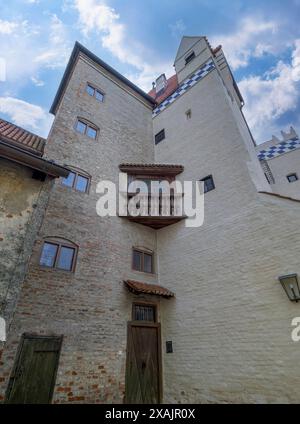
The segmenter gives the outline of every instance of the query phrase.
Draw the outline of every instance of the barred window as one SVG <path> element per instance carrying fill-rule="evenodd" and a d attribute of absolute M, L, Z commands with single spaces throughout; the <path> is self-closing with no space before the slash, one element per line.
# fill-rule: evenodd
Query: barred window
<path fill-rule="evenodd" d="M 142 321 L 155 322 L 156 320 L 156 309 L 154 305 L 140 304 L 133 304 L 133 311 L 132 315 L 133 315 L 132 319 L 138 321 Z"/>

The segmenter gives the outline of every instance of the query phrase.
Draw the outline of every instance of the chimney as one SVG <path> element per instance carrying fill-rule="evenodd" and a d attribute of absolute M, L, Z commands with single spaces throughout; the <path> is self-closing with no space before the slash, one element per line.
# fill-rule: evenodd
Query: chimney
<path fill-rule="evenodd" d="M 156 80 L 156 95 L 158 95 L 162 93 L 165 89 L 167 85 L 167 80 L 165 74 L 161 74 Z"/>

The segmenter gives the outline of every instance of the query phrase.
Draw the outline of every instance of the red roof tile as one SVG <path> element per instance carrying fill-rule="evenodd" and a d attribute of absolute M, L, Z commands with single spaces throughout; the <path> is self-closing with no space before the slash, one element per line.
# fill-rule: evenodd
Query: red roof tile
<path fill-rule="evenodd" d="M 45 139 L 28 131 L 9 122 L 5 120 L 0 118 L 0 138 L 6 141 L 12 142 L 13 144 L 39 156 L 43 156 L 44 148 L 46 141 Z"/>
<path fill-rule="evenodd" d="M 153 284 L 147 284 L 145 283 L 132 280 L 126 280 L 124 282 L 130 291 L 136 294 L 140 294 L 142 293 L 146 294 L 157 295 L 169 298 L 170 297 L 174 297 L 175 295 L 173 292 L 161 286 Z"/>
<path fill-rule="evenodd" d="M 167 85 L 163 93 L 158 96 L 156 96 L 156 92 L 154 87 L 148 94 L 149 95 L 155 99 L 157 103 L 158 104 L 162 103 L 165 99 L 171 95 L 178 87 L 178 83 L 177 74 L 175 74 L 167 80 Z"/>

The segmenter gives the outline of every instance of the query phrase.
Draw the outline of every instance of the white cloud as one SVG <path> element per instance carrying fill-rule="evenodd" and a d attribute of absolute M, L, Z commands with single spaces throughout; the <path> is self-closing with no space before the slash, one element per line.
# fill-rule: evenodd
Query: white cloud
<path fill-rule="evenodd" d="M 230 34 L 218 35 L 211 38 L 212 45 L 217 45 L 221 44 L 228 60 L 233 70 L 247 66 L 251 57 L 259 57 L 267 53 L 274 54 L 287 46 L 283 42 L 283 41 L 276 37 L 276 43 L 274 37 L 278 30 L 279 26 L 275 21 L 265 21 L 256 17 L 249 17 L 241 20 L 236 30 Z"/>
<path fill-rule="evenodd" d="M 86 35 L 94 31 L 100 35 L 102 46 L 111 52 L 120 62 L 134 66 L 138 71 L 126 75 L 142 88 L 147 91 L 151 89 L 151 82 L 163 72 L 172 73 L 171 63 L 164 61 L 156 61 L 152 54 L 140 43 L 136 41 L 128 40 L 126 26 L 121 22 L 119 14 L 103 0 L 74 0 L 74 6 L 78 11 L 82 32 Z M 150 63 L 143 58 L 152 56 L 152 62 Z"/>
<path fill-rule="evenodd" d="M 9 34 L 13 33 L 16 28 L 18 27 L 18 23 L 17 22 L 9 21 L 5 21 L 0 19 L 0 34 Z"/>
<path fill-rule="evenodd" d="M 39 135 L 47 136 L 53 119 L 52 116 L 39 106 L 27 102 L 16 98 L 10 97 L 0 97 L 0 112 L 7 115 L 15 124 L 25 128 L 29 130 L 36 131 L 40 134 Z"/>
<path fill-rule="evenodd" d="M 31 80 L 35 86 L 40 87 L 45 85 L 45 82 L 36 77 L 32 76 L 34 77 L 31 77 Z"/>
<path fill-rule="evenodd" d="M 239 84 L 240 89 L 245 100 L 245 114 L 254 135 L 258 142 L 262 142 L 271 137 L 271 134 L 277 132 L 281 129 L 275 121 L 287 112 L 296 110 L 298 104 L 300 92 L 300 39 L 296 39 L 294 44 L 290 62 L 288 63 L 281 61 L 277 63 L 276 67 L 270 70 L 262 76 L 251 76 L 243 79 Z M 299 124 L 290 122 L 291 125 Z"/>
<path fill-rule="evenodd" d="M 50 68 L 54 69 L 65 66 L 70 53 L 70 46 L 68 40 L 67 31 L 62 21 L 58 18 L 56 14 L 52 14 L 50 19 L 49 38 L 49 44 L 45 47 L 39 49 L 39 53 L 37 55 L 34 59 L 34 62 L 40 65 Z"/>
<path fill-rule="evenodd" d="M 171 31 L 172 36 L 176 38 L 177 38 L 183 35 L 183 34 L 186 29 L 186 25 L 184 23 L 182 19 L 178 19 L 174 24 L 169 24 L 169 27 Z"/>
<path fill-rule="evenodd" d="M 26 20 L 18 19 L 12 23 L 10 27 L 12 32 L 8 34 L 0 31 L 1 57 L 6 61 L 6 79 L 8 83 L 14 83 L 15 93 L 19 87 L 25 85 L 32 77 L 36 79 L 39 72 L 42 68 L 49 68 L 53 69 L 65 66 L 67 60 L 71 49 L 68 32 L 65 26 L 59 18 L 55 15 L 45 15 L 46 19 L 39 24 L 35 24 Z"/>

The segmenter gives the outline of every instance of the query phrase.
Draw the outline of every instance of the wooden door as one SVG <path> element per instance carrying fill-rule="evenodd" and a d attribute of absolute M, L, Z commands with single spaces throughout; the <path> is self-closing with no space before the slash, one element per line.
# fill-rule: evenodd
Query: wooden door
<path fill-rule="evenodd" d="M 125 399 L 125 403 L 148 404 L 160 403 L 161 398 L 161 379 L 160 324 L 152 324 L 145 323 L 133 322 L 128 324 L 127 345 L 126 387 Z"/>
<path fill-rule="evenodd" d="M 42 337 L 28 335 L 24 335 L 22 338 L 14 369 L 10 380 L 7 392 L 6 403 L 21 404 L 46 404 L 51 402 L 60 352 L 62 337 Z"/>

